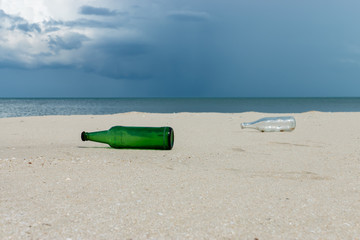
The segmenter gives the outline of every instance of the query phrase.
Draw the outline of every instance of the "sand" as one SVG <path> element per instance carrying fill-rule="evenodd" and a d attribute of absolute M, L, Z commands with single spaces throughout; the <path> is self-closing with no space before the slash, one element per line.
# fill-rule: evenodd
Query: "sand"
<path fill-rule="evenodd" d="M 268 116 L 282 116 L 287 114 L 239 113 L 234 114 L 200 113 L 154 114 L 133 112 L 124 114 L 93 116 L 49 116 L 0 119 L 0 239 L 257 239 L 360 239 L 360 113 L 332 113 L 310 112 L 292 115 L 297 119 L 296 131 L 286 133 L 262 133 L 255 130 L 241 129 L 240 123 Z M 172 126 L 175 132 L 175 143 L 172 151 L 110 149 L 107 145 L 91 142 L 81 142 L 80 135 L 82 131 L 95 131 L 107 129 L 114 125 L 135 126 Z"/>

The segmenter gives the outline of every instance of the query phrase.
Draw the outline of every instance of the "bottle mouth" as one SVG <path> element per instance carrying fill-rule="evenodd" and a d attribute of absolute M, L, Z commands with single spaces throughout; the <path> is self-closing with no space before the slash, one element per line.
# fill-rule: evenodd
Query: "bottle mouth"
<path fill-rule="evenodd" d="M 81 137 L 82 141 L 86 141 L 87 140 L 85 131 L 84 130 L 81 134 Z"/>

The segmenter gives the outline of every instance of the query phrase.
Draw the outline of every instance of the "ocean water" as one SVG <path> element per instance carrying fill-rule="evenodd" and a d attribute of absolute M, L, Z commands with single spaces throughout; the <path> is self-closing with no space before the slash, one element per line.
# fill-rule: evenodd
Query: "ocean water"
<path fill-rule="evenodd" d="M 49 99 L 41 98 L 19 98 L 15 99 L 7 98 L 0 98 L 0 118 L 28 116 L 61 115 L 96 115 L 121 113 L 135 111 L 141 112 L 162 113 L 189 112 L 209 112 L 232 113 L 238 113 L 252 111 L 270 113 L 298 113 L 310 111 L 335 112 L 360 112 L 360 98 L 53 98 Z"/>

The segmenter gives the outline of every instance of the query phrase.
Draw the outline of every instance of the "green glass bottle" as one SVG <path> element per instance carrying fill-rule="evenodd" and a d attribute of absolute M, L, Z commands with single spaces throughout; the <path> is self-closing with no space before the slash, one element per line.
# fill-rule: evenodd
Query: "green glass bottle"
<path fill-rule="evenodd" d="M 170 127 L 136 127 L 114 126 L 108 130 L 95 132 L 82 132 L 81 137 L 82 141 L 93 141 L 107 144 L 114 148 L 135 149 L 157 149 L 168 150 L 172 149 L 174 142 L 174 130 Z"/>

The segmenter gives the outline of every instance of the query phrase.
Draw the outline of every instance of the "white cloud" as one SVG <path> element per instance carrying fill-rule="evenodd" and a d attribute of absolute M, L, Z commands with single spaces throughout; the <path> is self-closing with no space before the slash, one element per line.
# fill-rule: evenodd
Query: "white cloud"
<path fill-rule="evenodd" d="M 164 36 L 158 33 L 158 28 L 175 21 L 168 21 L 167 17 L 177 20 L 189 22 L 206 20 L 209 16 L 206 12 L 198 11 L 180 11 L 171 12 L 174 8 L 173 4 L 163 0 L 144 1 L 140 0 L 80 0 L 76 1 L 70 0 L 18 0 L 0 1 L 0 67 L 38 68 L 56 66 L 66 66 L 83 69 L 116 78 L 141 78 L 149 74 L 145 71 L 150 68 L 148 63 L 153 61 L 150 56 L 145 56 L 149 51 L 149 46 L 157 41 L 160 45 L 164 39 L 155 39 Z"/>
<path fill-rule="evenodd" d="M 78 62 L 84 62 L 78 54 L 81 49 L 88 47 L 101 41 L 102 37 L 110 33 L 119 38 L 127 38 L 130 31 L 124 30 L 122 24 L 127 21 L 122 14 L 110 16 L 105 19 L 98 16 L 85 16 L 78 12 L 82 6 L 94 6 L 91 10 L 96 11 L 97 8 L 103 11 L 111 13 L 120 13 L 119 6 L 110 1 L 95 1 L 83 0 L 79 1 L 65 0 L 34 0 L 30 1 L 22 0 L 13 0 L 11 1 L 0 1 L 0 66 L 15 65 L 19 67 L 39 67 L 43 65 L 60 64 L 73 65 L 81 64 Z M 88 41 L 88 45 L 83 44 Z"/>
<path fill-rule="evenodd" d="M 9 1 L 2 1 L 0 4 L 0 8 L 9 14 L 14 15 L 20 16 L 28 21 L 33 22 L 39 22 L 53 18 L 58 20 L 73 19 L 77 17 L 77 8 L 87 1 L 79 0 L 81 1 L 61 0 L 30 0 L 32 1 L 24 0 L 13 0 Z"/>

